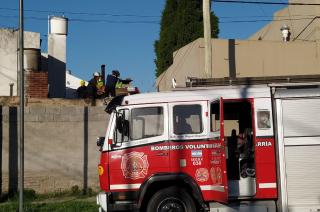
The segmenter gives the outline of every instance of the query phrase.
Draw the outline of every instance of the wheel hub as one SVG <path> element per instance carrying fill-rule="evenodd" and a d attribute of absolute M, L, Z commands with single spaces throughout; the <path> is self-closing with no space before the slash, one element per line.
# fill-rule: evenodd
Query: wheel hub
<path fill-rule="evenodd" d="M 175 198 L 169 198 L 171 199 L 166 199 L 162 201 L 159 205 L 157 212 L 184 212 L 186 211 L 186 207 L 184 203 L 180 200 Z"/>

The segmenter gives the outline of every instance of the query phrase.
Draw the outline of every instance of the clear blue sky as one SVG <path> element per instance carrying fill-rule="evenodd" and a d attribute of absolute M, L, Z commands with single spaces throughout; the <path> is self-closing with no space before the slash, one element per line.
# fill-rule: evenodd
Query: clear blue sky
<path fill-rule="evenodd" d="M 67 68 L 71 70 L 73 74 L 86 80 L 90 79 L 93 72 L 99 70 L 101 64 L 106 64 L 107 72 L 117 68 L 120 71 L 123 78 L 130 77 L 134 80 L 134 85 L 138 86 L 143 92 L 153 91 L 154 87 L 155 77 L 154 72 L 155 68 L 154 61 L 155 57 L 153 45 L 155 40 L 159 37 L 161 13 L 164 7 L 165 0 L 139 0 L 135 1 L 129 0 L 92 0 L 88 1 L 70 0 L 56 0 L 52 1 L 34 0 L 24 0 L 24 6 L 26 10 L 35 10 L 33 11 L 25 11 L 25 30 L 39 32 L 41 33 L 42 43 L 42 51 L 47 51 L 47 19 L 48 15 L 63 15 L 62 10 L 66 17 L 70 18 L 69 27 L 69 32 L 67 42 Z M 228 38 L 245 39 L 268 22 L 263 21 L 244 23 L 232 23 L 232 21 L 247 20 L 260 20 L 271 19 L 273 13 L 282 7 L 269 5 L 228 4 L 222 3 L 213 3 L 212 9 L 220 19 L 220 38 Z M 18 11 L 13 9 L 18 9 L 19 0 L 1 0 L 0 9 L 0 27 L 8 27 L 17 28 L 18 24 Z M 283 2 L 287 2 L 287 0 L 279 0 Z M 90 15 L 80 13 L 89 13 Z"/>

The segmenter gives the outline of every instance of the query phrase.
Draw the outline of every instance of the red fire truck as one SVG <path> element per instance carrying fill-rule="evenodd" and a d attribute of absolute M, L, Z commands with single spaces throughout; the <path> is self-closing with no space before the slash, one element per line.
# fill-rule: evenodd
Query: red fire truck
<path fill-rule="evenodd" d="M 268 212 L 272 211 L 291 212 L 320 211 L 320 89 L 318 84 L 277 84 L 246 86 L 232 86 L 205 88 L 190 88 L 168 92 L 150 93 L 114 98 L 105 109 L 111 114 L 105 137 L 99 138 L 97 143 L 100 147 L 101 156 L 98 168 L 101 191 L 97 197 L 97 202 L 100 206 L 100 211 L 112 211 L 121 210 L 154 212 L 173 211 L 193 212 L 197 211 L 226 212 L 241 211 Z"/>

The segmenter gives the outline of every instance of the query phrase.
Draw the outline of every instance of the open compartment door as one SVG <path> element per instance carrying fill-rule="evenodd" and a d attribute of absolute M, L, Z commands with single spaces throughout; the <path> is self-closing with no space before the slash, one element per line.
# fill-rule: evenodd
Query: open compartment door
<path fill-rule="evenodd" d="M 217 123 L 216 127 L 221 129 L 216 129 L 220 132 L 210 129 L 216 134 L 219 133 L 219 136 L 216 136 L 213 140 L 213 145 L 211 163 L 210 173 L 212 181 L 211 192 L 211 196 L 210 194 L 212 200 L 217 202 L 226 203 L 228 202 L 228 181 L 227 177 L 226 154 L 226 147 L 224 131 L 224 107 L 223 100 L 221 97 L 220 101 L 216 101 L 211 103 L 211 116 L 215 115 L 214 121 Z"/>

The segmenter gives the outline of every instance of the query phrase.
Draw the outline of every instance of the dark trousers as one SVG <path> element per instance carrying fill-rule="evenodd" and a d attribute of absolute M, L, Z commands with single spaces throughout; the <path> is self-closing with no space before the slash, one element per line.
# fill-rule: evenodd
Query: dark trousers
<path fill-rule="evenodd" d="M 115 97 L 115 92 L 116 94 L 115 89 L 115 87 L 110 87 L 106 86 L 106 91 L 105 89 L 106 93 L 105 91 L 106 95 L 106 97 L 112 96 L 110 97 Z"/>
<path fill-rule="evenodd" d="M 93 99 L 97 98 L 97 89 L 94 85 L 90 85 L 90 83 L 87 88 L 87 97 Z"/>

